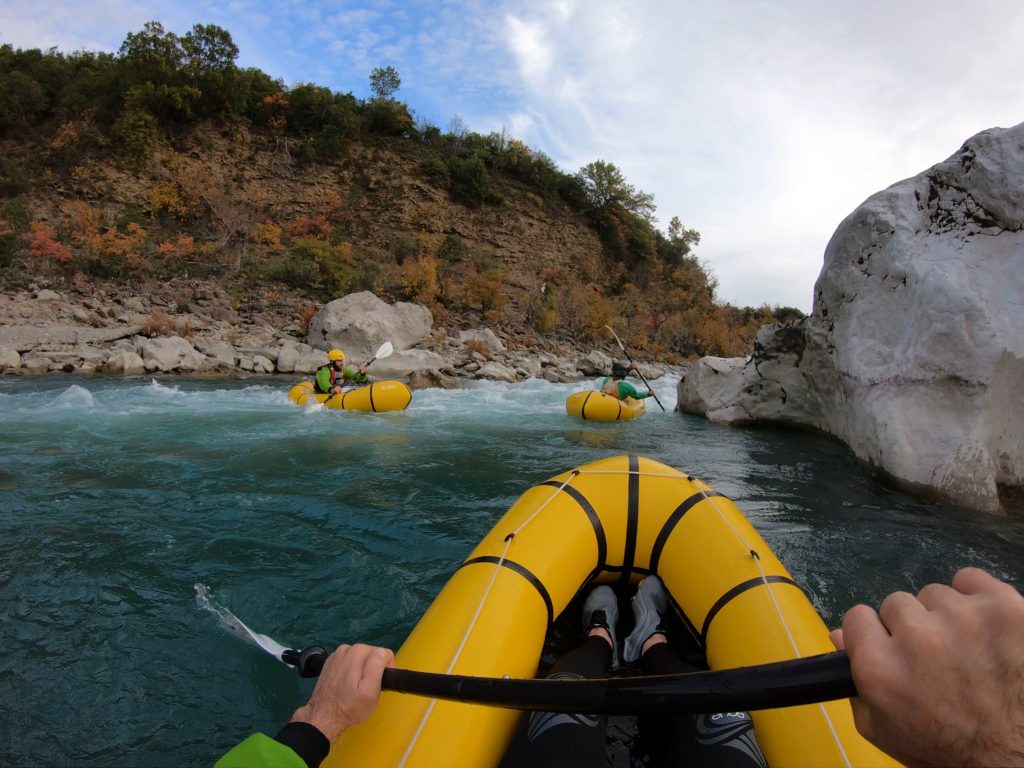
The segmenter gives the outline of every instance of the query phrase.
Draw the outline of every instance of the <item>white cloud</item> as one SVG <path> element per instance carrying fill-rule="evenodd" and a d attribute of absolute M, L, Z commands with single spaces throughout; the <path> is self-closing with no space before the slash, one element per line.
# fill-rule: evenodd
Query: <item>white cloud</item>
<path fill-rule="evenodd" d="M 508 16 L 506 20 L 508 32 L 508 44 L 517 62 L 521 77 L 534 87 L 538 87 L 547 76 L 551 68 L 552 53 L 546 39 L 542 25 L 535 22 L 526 22 L 515 16 Z"/>
<path fill-rule="evenodd" d="M 722 1 L 623 3 L 606 0 L 553 6 L 539 2 L 515 4 L 507 45 L 520 64 L 524 100 L 516 108 L 537 116 L 526 139 L 572 169 L 598 157 L 614 162 L 637 187 L 654 194 L 663 222 L 676 215 L 703 234 L 698 254 L 709 261 L 719 279 L 721 297 L 744 304 L 781 303 L 809 308 L 825 245 L 838 223 L 867 196 L 948 157 L 969 135 L 995 124 L 1011 125 L 1024 119 L 1024 102 L 1018 89 L 1004 86 L 1017 64 L 1022 38 L 1022 13 L 992 0 L 982 0 L 969 7 L 946 0 L 823 4 L 807 0 L 782 4 Z M 526 55 L 542 40 L 551 40 L 542 70 Z"/>

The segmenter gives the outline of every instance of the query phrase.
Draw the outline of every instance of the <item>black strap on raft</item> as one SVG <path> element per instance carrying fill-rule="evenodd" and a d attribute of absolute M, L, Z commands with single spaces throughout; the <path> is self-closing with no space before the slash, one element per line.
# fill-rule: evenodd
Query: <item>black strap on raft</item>
<path fill-rule="evenodd" d="M 624 677 L 595 680 L 570 680 L 487 678 L 440 674 L 390 668 L 384 671 L 382 687 L 387 690 L 435 698 L 513 709 L 589 714 L 626 715 L 744 711 L 796 706 L 856 696 L 847 654 L 840 651 L 804 658 L 734 669 L 656 676 Z M 326 650 L 315 646 L 304 651 L 285 651 L 281 660 L 298 667 L 302 676 L 316 676 L 326 659 Z"/>

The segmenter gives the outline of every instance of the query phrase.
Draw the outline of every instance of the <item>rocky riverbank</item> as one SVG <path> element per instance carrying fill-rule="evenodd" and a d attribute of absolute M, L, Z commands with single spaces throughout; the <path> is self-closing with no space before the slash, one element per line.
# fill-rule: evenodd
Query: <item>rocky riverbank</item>
<path fill-rule="evenodd" d="M 407 378 L 413 387 L 458 387 L 460 379 L 491 379 L 511 382 L 536 377 L 559 383 L 606 374 L 615 349 L 610 342 L 607 349 L 580 348 L 552 340 L 528 340 L 487 328 L 453 329 L 434 327 L 429 311 L 416 305 L 387 305 L 369 293 L 353 294 L 316 311 L 302 300 L 274 297 L 260 303 L 241 305 L 216 284 L 185 281 L 151 286 L 79 284 L 51 287 L 31 286 L 25 290 L 0 294 L 0 372 L 7 374 L 43 374 L 58 372 L 81 374 L 224 376 L 286 374 L 311 374 L 326 361 L 326 348 L 335 343 L 324 328 L 330 324 L 328 308 L 342 311 L 341 342 L 353 360 L 368 360 L 377 344 L 392 340 L 397 351 L 393 357 L 374 364 L 374 375 Z M 415 328 L 396 327 L 388 318 L 396 308 L 414 308 Z M 670 367 L 644 364 L 642 370 L 647 379 L 656 379 L 668 372 Z"/>

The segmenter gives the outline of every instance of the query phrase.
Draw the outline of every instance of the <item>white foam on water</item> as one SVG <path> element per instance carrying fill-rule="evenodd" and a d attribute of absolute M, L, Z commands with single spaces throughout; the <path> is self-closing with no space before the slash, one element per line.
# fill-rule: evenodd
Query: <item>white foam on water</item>
<path fill-rule="evenodd" d="M 91 392 L 83 387 L 78 385 L 72 385 L 57 396 L 51 403 L 46 406 L 49 410 L 59 410 L 63 411 L 72 410 L 92 409 L 97 405 Z"/>

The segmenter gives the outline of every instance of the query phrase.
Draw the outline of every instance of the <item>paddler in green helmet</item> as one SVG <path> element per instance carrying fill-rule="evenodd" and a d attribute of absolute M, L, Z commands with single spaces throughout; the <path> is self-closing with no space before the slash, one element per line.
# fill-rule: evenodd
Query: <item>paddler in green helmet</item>
<path fill-rule="evenodd" d="M 623 400 L 629 397 L 636 399 L 644 399 L 652 395 L 651 391 L 638 392 L 634 386 L 625 380 L 631 370 L 636 370 L 636 364 L 631 362 L 613 361 L 611 375 L 603 380 L 599 388 L 604 393 Z"/>
<path fill-rule="evenodd" d="M 368 378 L 366 374 L 366 365 L 362 364 L 357 367 L 344 365 L 345 354 L 341 349 L 333 348 L 328 353 L 328 363 L 317 370 L 314 382 L 315 392 L 322 394 L 337 394 L 341 392 L 344 385 L 352 383 L 358 384 L 365 383 Z"/>

